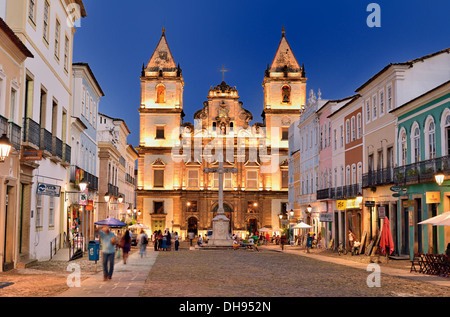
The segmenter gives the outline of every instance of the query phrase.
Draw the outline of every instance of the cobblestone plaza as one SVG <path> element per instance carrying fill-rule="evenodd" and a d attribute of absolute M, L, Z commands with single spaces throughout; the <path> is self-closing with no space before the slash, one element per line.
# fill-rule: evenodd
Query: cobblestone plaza
<path fill-rule="evenodd" d="M 138 253 L 133 251 L 126 266 L 121 259 L 116 259 L 115 272 L 111 281 L 103 282 L 100 262 L 95 266 L 94 262 L 89 262 L 87 257 L 71 262 L 59 261 L 41 262 L 36 266 L 25 269 L 18 269 L 0 274 L 0 281 L 11 284 L 0 288 L 0 297 L 129 297 L 172 298 L 178 302 L 182 298 L 209 298 L 213 297 L 241 299 L 247 298 L 322 297 L 448 297 L 450 293 L 450 280 L 444 278 L 415 273 L 410 273 L 410 261 L 392 261 L 379 263 L 380 272 L 379 286 L 370 287 L 367 280 L 374 271 L 368 270 L 369 258 L 362 256 L 339 256 L 334 252 L 326 250 L 314 250 L 309 254 L 297 247 L 287 247 L 283 252 L 277 245 L 263 246 L 258 252 L 245 249 L 233 250 L 189 250 L 189 246 L 184 243 L 179 251 L 161 252 L 147 250 L 147 257 L 140 259 Z M 69 263 L 80 265 L 81 275 L 80 287 L 69 288 L 67 283 L 69 274 L 67 267 Z"/>

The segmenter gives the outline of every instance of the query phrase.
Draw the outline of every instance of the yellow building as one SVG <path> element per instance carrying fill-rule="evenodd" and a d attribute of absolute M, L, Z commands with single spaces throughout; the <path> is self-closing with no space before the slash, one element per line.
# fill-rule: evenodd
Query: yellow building
<path fill-rule="evenodd" d="M 290 48 L 283 31 L 280 43 L 272 63 L 267 69 L 263 82 L 264 102 L 262 122 L 253 123 L 253 114 L 244 108 L 237 89 L 228 85 L 225 81 L 210 89 L 202 108 L 194 113 L 194 123 L 184 122 L 183 101 L 184 82 L 181 69 L 174 61 L 163 30 L 161 38 L 148 64 L 143 67 L 141 79 L 140 135 L 137 188 L 137 209 L 143 211 L 139 219 L 154 231 L 168 229 L 179 232 L 183 237 L 191 231 L 201 235 L 211 228 L 211 222 L 218 208 L 218 173 L 203 173 L 203 168 L 218 167 L 218 156 L 221 151 L 224 156 L 224 167 L 238 168 L 237 174 L 228 173 L 224 175 L 224 207 L 226 215 L 231 219 L 231 232 L 244 234 L 262 227 L 274 228 L 280 225 L 279 214 L 286 214 L 288 202 L 288 128 L 298 117 L 305 100 L 306 80 L 303 67 L 300 67 Z"/>

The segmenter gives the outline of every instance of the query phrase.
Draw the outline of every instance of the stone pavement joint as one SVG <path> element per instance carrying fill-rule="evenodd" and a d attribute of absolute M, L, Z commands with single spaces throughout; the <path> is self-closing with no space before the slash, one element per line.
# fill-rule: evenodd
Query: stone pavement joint
<path fill-rule="evenodd" d="M 312 253 L 307 253 L 304 249 L 294 248 L 286 248 L 283 252 L 279 246 L 263 246 L 263 248 L 269 250 L 277 252 L 288 253 L 311 258 L 314 259 L 331 263 L 348 266 L 360 269 L 367 270 L 369 263 L 361 263 L 349 260 L 342 258 L 338 258 L 326 256 L 311 252 Z M 394 268 L 386 266 L 381 266 L 381 273 L 387 275 L 415 280 L 421 282 L 426 282 L 441 286 L 450 287 L 450 279 L 448 278 L 412 272 L 410 274 L 409 270 Z"/>
<path fill-rule="evenodd" d="M 159 253 L 152 250 L 147 250 L 146 255 L 142 259 L 139 252 L 131 253 L 126 264 L 120 259 L 115 259 L 114 272 L 111 280 L 103 281 L 103 268 L 101 259 L 97 263 L 99 272 L 93 276 L 81 281 L 81 287 L 71 287 L 66 291 L 58 295 L 58 297 L 139 297 L 140 292 L 144 285 L 151 269 Z"/>

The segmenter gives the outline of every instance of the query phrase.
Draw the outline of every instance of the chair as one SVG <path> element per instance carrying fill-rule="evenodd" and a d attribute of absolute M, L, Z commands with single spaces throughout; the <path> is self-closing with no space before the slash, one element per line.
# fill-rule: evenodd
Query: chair
<path fill-rule="evenodd" d="M 416 253 L 411 261 L 411 264 L 410 273 L 414 271 L 415 272 L 420 273 L 422 272 L 421 255 L 420 253 Z M 420 266 L 419 267 L 419 272 L 416 268 L 416 265 Z"/>

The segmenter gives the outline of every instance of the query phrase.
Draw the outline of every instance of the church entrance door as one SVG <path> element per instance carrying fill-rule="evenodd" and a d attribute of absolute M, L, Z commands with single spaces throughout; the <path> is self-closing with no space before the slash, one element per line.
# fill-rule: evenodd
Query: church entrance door
<path fill-rule="evenodd" d="M 193 232 L 195 236 L 196 234 L 197 236 L 198 228 L 198 222 L 196 217 L 190 217 L 188 220 L 188 227 L 187 231 L 189 235 L 189 232 Z"/>
<path fill-rule="evenodd" d="M 257 219 L 253 218 L 251 218 L 248 220 L 247 227 L 247 231 L 250 233 L 248 234 L 253 234 L 257 232 L 258 230 Z"/>

